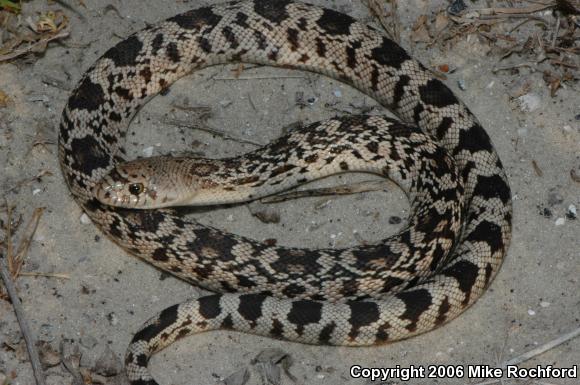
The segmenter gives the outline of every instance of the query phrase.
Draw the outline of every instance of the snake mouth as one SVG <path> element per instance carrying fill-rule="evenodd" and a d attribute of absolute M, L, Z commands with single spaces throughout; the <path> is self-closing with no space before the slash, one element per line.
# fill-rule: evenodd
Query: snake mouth
<path fill-rule="evenodd" d="M 124 193 L 124 185 L 121 183 L 114 183 L 112 184 L 105 179 L 95 185 L 93 189 L 93 193 L 96 198 L 102 203 L 106 205 L 118 207 L 131 207 L 131 200 L 129 195 Z"/>
<path fill-rule="evenodd" d="M 132 194 L 129 189 L 130 184 L 117 180 L 109 175 L 107 175 L 96 184 L 93 189 L 93 195 L 102 203 L 109 206 L 128 208 L 136 208 L 142 201 L 141 196 L 144 195 L 144 190 L 138 194 Z"/>

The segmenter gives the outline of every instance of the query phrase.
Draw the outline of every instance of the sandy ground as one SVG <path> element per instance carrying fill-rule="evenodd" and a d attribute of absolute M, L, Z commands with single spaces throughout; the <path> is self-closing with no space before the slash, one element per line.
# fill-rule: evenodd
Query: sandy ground
<path fill-rule="evenodd" d="M 487 54 L 486 43 L 463 39 L 448 52 L 417 45 L 412 54 L 429 66 L 448 62 L 458 69 L 445 82 L 467 103 L 489 132 L 510 177 L 515 211 L 512 244 L 501 271 L 486 294 L 472 308 L 455 321 L 433 332 L 391 345 L 368 348 L 346 348 L 307 346 L 232 332 L 212 332 L 188 338 L 154 357 L 151 367 L 161 384 L 212 384 L 247 366 L 252 370 L 249 384 L 262 384 L 257 368 L 249 362 L 264 349 L 279 348 L 294 359 L 290 371 L 300 384 L 366 384 L 367 380 L 351 378 L 348 370 L 353 364 L 369 367 L 401 367 L 435 365 L 490 365 L 494 367 L 579 327 L 580 224 L 571 211 L 580 206 L 580 185 L 569 176 L 572 169 L 580 176 L 580 128 L 578 84 L 570 83 L 551 97 L 540 72 L 491 73 L 499 58 Z M 83 356 L 80 364 L 94 372 L 97 358 L 109 354 L 121 358 L 133 333 L 148 318 L 166 306 L 199 295 L 202 291 L 163 273 L 124 252 L 100 234 L 95 226 L 82 219 L 82 212 L 71 197 L 60 174 L 56 151 L 56 128 L 69 91 L 82 74 L 106 49 L 147 24 L 197 6 L 195 1 L 107 1 L 85 0 L 86 9 L 71 1 L 83 17 L 69 11 L 71 36 L 64 44 L 53 44 L 38 60 L 20 60 L 0 65 L 0 87 L 14 102 L 0 111 L 0 193 L 26 223 L 35 207 L 46 207 L 24 265 L 25 272 L 65 273 L 69 279 L 23 276 L 18 279 L 19 292 L 34 334 L 54 348 L 78 344 Z M 242 139 L 265 143 L 280 135 L 282 127 L 297 121 L 312 122 L 344 112 L 358 112 L 367 105 L 380 112 L 374 101 L 343 84 L 313 74 L 269 68 L 247 68 L 236 81 L 231 65 L 203 70 L 175 84 L 168 95 L 157 97 L 140 113 L 131 126 L 140 133 L 129 137 L 134 155 L 192 150 L 211 156 L 233 155 L 250 150 L 256 146 L 165 123 L 168 117 L 194 121 L 191 117 L 171 104 L 211 105 L 210 126 Z M 302 199 L 267 207 L 280 215 L 280 223 L 263 224 L 244 205 L 197 214 L 201 222 L 258 239 L 276 238 L 284 246 L 341 247 L 378 239 L 402 227 L 393 217 L 406 219 L 408 206 L 403 193 L 393 186 L 389 191 Z M 11 385 L 30 385 L 34 383 L 10 303 L 0 300 L 0 377 L 7 376 Z M 566 367 L 580 364 L 580 342 L 576 338 L 526 362 L 521 367 L 543 365 Z M 410 29 L 419 14 L 430 14 L 445 2 L 413 1 L 399 7 L 404 41 L 407 48 Z M 529 97 L 538 104 L 525 112 L 508 94 L 523 79 L 530 83 Z M 357 2 L 338 0 L 329 5 L 370 22 L 368 10 Z M 49 384 L 72 384 L 73 376 L 60 364 L 47 370 Z M 413 379 L 408 384 L 462 384 L 482 381 L 465 377 L 457 379 Z M 577 384 L 579 380 L 550 378 L 539 381 L 504 380 L 504 384 Z M 369 179 L 355 175 L 331 178 L 316 184 L 326 186 Z M 27 3 L 26 14 L 60 7 L 36 0 Z M 48 77 L 61 81 L 59 86 L 46 85 Z M 108 383 L 123 383 L 121 376 L 107 378 Z M 39 179 L 33 178 L 45 169 L 52 173 Z M 281 384 L 295 383 L 283 374 Z M 302 97 L 305 107 L 295 103 Z"/>

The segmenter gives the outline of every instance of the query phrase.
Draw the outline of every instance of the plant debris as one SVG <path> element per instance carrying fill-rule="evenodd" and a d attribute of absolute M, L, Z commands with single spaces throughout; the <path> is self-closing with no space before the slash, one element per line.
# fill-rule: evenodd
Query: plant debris
<path fill-rule="evenodd" d="M 21 9 L 19 4 L 6 0 L 0 0 L 0 30 L 4 31 L 0 38 L 0 62 L 10 61 L 24 55 L 32 53 L 38 54 L 46 51 L 49 42 L 55 40 L 61 39 L 69 36 L 69 32 L 67 28 L 69 23 L 67 16 L 60 10 L 46 12 L 33 17 L 32 16 L 16 15 L 16 13 L 20 13 Z M 11 6 L 15 4 L 19 7 Z"/>
<path fill-rule="evenodd" d="M 430 15 L 423 14 L 418 17 L 412 27 L 410 39 L 412 44 L 424 43 L 428 47 L 437 46 L 444 52 L 462 40 L 479 39 L 480 44 L 486 44 L 492 53 L 499 57 L 493 72 L 505 72 L 509 75 L 518 75 L 522 70 L 543 72 L 544 80 L 553 97 L 565 82 L 577 82 L 580 78 L 577 71 L 580 67 L 580 2 L 569 0 L 548 1 L 544 0 L 533 1 L 529 0 L 520 2 L 500 1 L 492 3 L 497 7 L 481 8 L 474 8 L 461 1 L 455 1 L 446 9 Z M 440 71 L 445 72 L 445 65 Z M 505 61 L 510 64 L 499 64 Z"/>

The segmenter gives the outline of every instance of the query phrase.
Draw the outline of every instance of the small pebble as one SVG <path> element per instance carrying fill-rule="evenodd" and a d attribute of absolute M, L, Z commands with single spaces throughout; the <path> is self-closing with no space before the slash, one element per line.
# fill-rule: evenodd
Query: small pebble
<path fill-rule="evenodd" d="M 551 206 L 558 205 L 556 204 L 561 204 L 564 200 L 564 198 L 557 192 L 553 191 L 549 193 L 548 198 L 548 204 Z"/>
<path fill-rule="evenodd" d="M 574 204 L 570 204 L 568 208 L 568 210 L 566 214 L 566 218 L 570 220 L 574 220 L 577 219 L 577 210 Z"/>
<path fill-rule="evenodd" d="M 295 103 L 300 105 L 304 104 L 304 92 L 300 91 L 297 91 L 295 94 Z"/>
<path fill-rule="evenodd" d="M 80 217 L 80 222 L 83 224 L 90 224 L 91 222 L 90 218 L 84 212 Z"/>
<path fill-rule="evenodd" d="M 32 195 L 36 195 L 40 193 L 42 190 L 40 188 L 36 188 L 32 191 Z"/>
<path fill-rule="evenodd" d="M 549 302 L 545 301 L 541 301 L 540 304 L 541 307 L 545 308 L 550 306 L 552 304 Z"/>
<path fill-rule="evenodd" d="M 226 219 L 228 220 L 226 221 L 233 222 L 234 218 L 232 214 L 230 214 Z"/>
<path fill-rule="evenodd" d="M 232 104 L 233 102 L 233 101 L 226 99 L 225 100 L 221 100 L 219 103 L 222 108 L 224 108 Z"/>
<path fill-rule="evenodd" d="M 534 310 L 530 309 L 527 311 L 530 316 L 534 316 L 536 313 Z"/>
<path fill-rule="evenodd" d="M 151 146 L 144 148 L 142 151 L 145 156 L 150 157 L 153 155 L 154 147 L 152 146 Z"/>
<path fill-rule="evenodd" d="M 119 320 L 117 315 L 113 312 L 112 312 L 107 315 L 107 318 L 112 326 L 114 326 L 118 324 Z"/>
<path fill-rule="evenodd" d="M 47 103 L 51 101 L 47 95 L 34 95 L 29 98 L 28 97 L 28 101 L 33 102 L 42 102 Z"/>
<path fill-rule="evenodd" d="M 517 131 L 518 136 L 526 136 L 528 133 L 528 129 L 526 128 L 518 128 Z"/>
<path fill-rule="evenodd" d="M 40 360 L 44 367 L 53 367 L 61 363 L 61 358 L 59 352 L 51 346 L 48 342 L 44 341 L 38 341 L 36 345 L 37 345 Z"/>
<path fill-rule="evenodd" d="M 52 325 L 46 324 L 42 324 L 39 330 L 38 335 L 38 340 L 48 342 L 53 341 L 55 338 L 53 332 L 54 327 Z"/>
<path fill-rule="evenodd" d="M 316 102 L 317 98 L 313 97 L 312 97 L 308 99 L 307 98 L 307 102 L 309 105 L 313 105 Z"/>
<path fill-rule="evenodd" d="M 557 218 L 556 222 L 555 220 L 555 225 L 558 226 L 564 225 L 565 221 L 565 218 L 561 217 L 559 218 Z"/>
<path fill-rule="evenodd" d="M 223 380 L 223 384 L 226 385 L 243 385 L 247 383 L 249 381 L 250 377 L 250 371 L 246 368 L 241 368 Z"/>
<path fill-rule="evenodd" d="M 81 345 L 88 349 L 90 349 L 97 345 L 98 342 L 96 338 L 90 335 L 86 335 L 82 337 L 81 336 L 80 343 Z"/>
<path fill-rule="evenodd" d="M 532 112 L 538 109 L 541 105 L 541 99 L 539 95 L 531 93 L 520 96 L 520 97 L 517 98 L 521 110 L 525 112 Z"/>
<path fill-rule="evenodd" d="M 123 370 L 123 366 L 120 360 L 112 349 L 108 346 L 106 346 L 105 349 L 99 358 L 96 360 L 94 369 L 96 373 L 104 376 L 109 377 L 119 374 Z"/>
<path fill-rule="evenodd" d="M 391 216 L 390 218 L 389 216 L 388 223 L 391 224 L 398 224 L 402 221 L 400 217 L 396 216 Z"/>
<path fill-rule="evenodd" d="M 333 93 L 335 97 L 341 97 L 342 95 L 341 91 L 339 90 L 335 90 Z"/>
<path fill-rule="evenodd" d="M 452 2 L 447 9 L 448 13 L 453 14 L 451 15 L 456 15 L 467 8 L 467 6 L 463 0 L 456 0 Z"/>
<path fill-rule="evenodd" d="M 465 81 L 462 79 L 461 79 L 457 81 L 458 86 L 461 90 L 465 91 L 467 89 Z"/>
<path fill-rule="evenodd" d="M 544 209 L 540 209 L 540 214 L 547 218 L 551 218 L 553 214 L 552 213 L 548 208 L 542 208 Z"/>

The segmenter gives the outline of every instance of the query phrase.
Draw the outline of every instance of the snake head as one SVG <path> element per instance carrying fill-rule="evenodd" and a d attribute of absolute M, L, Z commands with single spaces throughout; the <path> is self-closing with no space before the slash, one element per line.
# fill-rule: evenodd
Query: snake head
<path fill-rule="evenodd" d="M 147 208 L 156 201 L 158 197 L 155 179 L 155 169 L 151 167 L 150 162 L 144 159 L 137 160 L 119 164 L 99 181 L 93 189 L 94 196 L 102 203 L 107 205 L 126 208 Z"/>
<path fill-rule="evenodd" d="M 118 164 L 93 187 L 93 194 L 101 203 L 111 206 L 139 209 L 148 209 L 178 206 L 212 204 L 220 203 L 213 190 L 214 184 L 210 181 L 213 174 L 219 167 L 212 164 L 213 160 L 209 162 L 205 159 L 164 156 L 144 158 Z"/>

